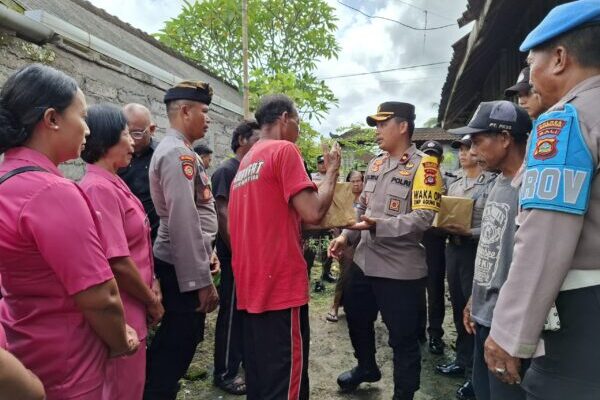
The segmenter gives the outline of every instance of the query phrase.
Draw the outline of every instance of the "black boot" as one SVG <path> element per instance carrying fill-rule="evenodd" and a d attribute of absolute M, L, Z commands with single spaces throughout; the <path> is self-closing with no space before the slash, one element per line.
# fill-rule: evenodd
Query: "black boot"
<path fill-rule="evenodd" d="M 474 400 L 475 398 L 475 394 L 472 382 L 471 380 L 467 380 L 457 391 L 456 394 L 456 398 L 460 400 Z"/>
<path fill-rule="evenodd" d="M 337 382 L 341 389 L 346 391 L 350 391 L 356 389 L 361 383 L 366 382 L 376 382 L 381 379 L 381 375 L 380 371 L 377 366 L 369 369 L 365 369 L 359 365 L 348 371 L 346 371 L 339 375 Z"/>
<path fill-rule="evenodd" d="M 391 400 L 413 400 L 414 398 L 414 392 L 408 392 L 401 390 L 397 390 L 395 387 L 394 392 L 393 399 Z"/>

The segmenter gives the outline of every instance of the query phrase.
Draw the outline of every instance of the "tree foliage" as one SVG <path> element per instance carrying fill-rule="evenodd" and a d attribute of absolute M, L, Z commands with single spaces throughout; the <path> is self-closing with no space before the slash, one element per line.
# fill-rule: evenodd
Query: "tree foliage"
<path fill-rule="evenodd" d="M 318 60 L 336 57 L 340 49 L 334 35 L 337 19 L 334 14 L 334 9 L 323 0 L 248 0 L 248 17 L 250 89 L 254 105 L 261 95 L 277 92 L 285 93 L 294 99 L 303 117 L 321 119 L 337 100 L 327 85 L 315 77 L 314 72 Z M 205 0 L 196 2 L 186 1 L 180 14 L 166 23 L 164 27 L 156 36 L 159 40 L 199 63 L 221 77 L 242 87 L 242 53 L 241 0 Z"/>

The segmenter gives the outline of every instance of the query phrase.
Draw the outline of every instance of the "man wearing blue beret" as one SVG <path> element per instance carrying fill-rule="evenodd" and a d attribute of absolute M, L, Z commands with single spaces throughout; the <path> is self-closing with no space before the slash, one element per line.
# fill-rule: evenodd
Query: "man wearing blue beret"
<path fill-rule="evenodd" d="M 553 9 L 527 37 L 519 49 L 524 52 L 529 51 L 528 62 L 531 68 L 531 81 L 544 106 L 550 108 L 536 120 L 525 160 L 520 197 L 521 212 L 517 218 L 519 228 L 516 234 L 513 259 L 508 278 L 500 292 L 493 319 L 491 333 L 485 345 L 485 357 L 490 371 L 507 383 L 522 384 L 530 400 L 600 399 L 600 347 L 597 342 L 600 331 L 600 224 L 600 179 L 598 175 L 600 158 L 600 0 L 580 0 L 561 5 Z M 523 378 L 520 373 L 520 359 L 534 358 Z"/>

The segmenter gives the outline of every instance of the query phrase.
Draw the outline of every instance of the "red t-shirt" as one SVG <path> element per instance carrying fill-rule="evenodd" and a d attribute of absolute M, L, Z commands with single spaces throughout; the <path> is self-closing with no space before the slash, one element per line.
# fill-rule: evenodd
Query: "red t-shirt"
<path fill-rule="evenodd" d="M 236 286 L 237 302 L 238 309 L 253 313 L 285 309 L 304 305 L 308 303 L 309 293 L 307 267 L 301 248 L 301 218 L 290 203 L 293 196 L 305 189 L 316 190 L 316 186 L 310 180 L 306 172 L 298 148 L 291 142 L 280 140 L 259 140 L 243 159 L 231 187 L 229 206 L 229 223 L 232 253 L 232 264 Z"/>

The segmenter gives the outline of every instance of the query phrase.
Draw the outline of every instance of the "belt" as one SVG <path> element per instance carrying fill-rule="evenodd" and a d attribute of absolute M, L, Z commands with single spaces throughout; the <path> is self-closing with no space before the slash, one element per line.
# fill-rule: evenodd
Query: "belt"
<path fill-rule="evenodd" d="M 585 270 L 577 269 L 571 269 L 568 273 L 561 287 L 560 291 L 565 291 L 600 285 L 600 269 Z"/>

